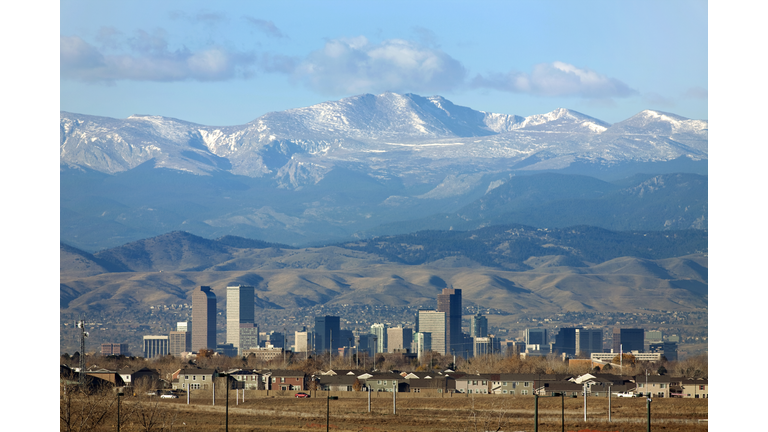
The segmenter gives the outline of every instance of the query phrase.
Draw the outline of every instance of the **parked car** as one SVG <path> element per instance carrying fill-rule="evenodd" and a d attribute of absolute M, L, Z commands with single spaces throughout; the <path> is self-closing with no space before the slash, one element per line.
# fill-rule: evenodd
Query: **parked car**
<path fill-rule="evenodd" d="M 167 398 L 171 399 L 174 398 L 178 398 L 178 396 L 174 394 L 164 394 L 159 397 L 163 398 Z"/>
<path fill-rule="evenodd" d="M 295 394 L 296 399 L 297 398 L 309 398 L 310 396 L 310 395 L 304 392 L 299 392 Z"/>
<path fill-rule="evenodd" d="M 637 397 L 634 393 L 630 392 L 619 392 L 621 393 L 616 393 L 616 396 L 620 398 L 632 398 Z"/>

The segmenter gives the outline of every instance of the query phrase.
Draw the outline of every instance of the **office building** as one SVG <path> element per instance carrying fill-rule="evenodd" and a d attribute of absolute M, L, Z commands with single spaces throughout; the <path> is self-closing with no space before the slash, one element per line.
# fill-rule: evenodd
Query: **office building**
<path fill-rule="evenodd" d="M 178 357 L 184 352 L 192 352 L 192 347 L 191 349 L 192 343 L 191 332 L 183 331 L 171 331 L 169 335 L 169 351 L 172 356 Z"/>
<path fill-rule="evenodd" d="M 249 286 L 237 284 L 231 284 L 226 287 L 226 298 L 227 302 L 226 309 L 226 342 L 231 344 L 241 353 L 243 348 L 240 340 L 241 330 L 241 324 L 254 324 L 254 304 L 255 294 L 253 286 Z"/>
<path fill-rule="evenodd" d="M 130 356 L 128 349 L 128 344 L 122 343 L 103 343 L 101 346 L 101 353 L 103 356 L 116 355 Z"/>
<path fill-rule="evenodd" d="M 406 350 L 411 353 L 411 344 L 413 337 L 413 332 L 411 328 L 404 328 L 401 326 L 387 329 L 387 351 L 391 353 L 396 352 L 395 350 L 401 350 L 397 352 L 403 352 Z"/>
<path fill-rule="evenodd" d="M 445 329 L 446 353 L 461 355 L 464 350 L 464 336 L 461 330 L 462 312 L 462 296 L 461 289 L 444 288 L 438 296 L 437 302 L 438 304 L 437 311 L 445 314 Z M 420 328 L 419 331 L 429 331 Z M 433 332 L 433 345 L 435 340 Z"/>
<path fill-rule="evenodd" d="M 661 342 L 659 343 L 651 343 L 649 346 L 649 352 L 654 353 L 659 353 L 665 357 L 669 361 L 678 361 L 677 350 L 677 343 L 671 342 Z"/>
<path fill-rule="evenodd" d="M 187 321 L 182 321 L 184 322 L 177 322 L 177 327 L 176 331 L 183 332 L 188 332 L 191 330 Z"/>
<path fill-rule="evenodd" d="M 479 313 L 470 318 L 470 334 L 469 336 L 474 338 L 481 337 L 488 337 L 488 327 L 487 318 Z"/>
<path fill-rule="evenodd" d="M 644 339 L 645 333 L 643 329 L 636 328 L 632 329 L 626 329 L 614 328 L 613 333 L 613 349 L 615 353 L 635 351 L 642 352 L 644 351 L 645 340 Z"/>
<path fill-rule="evenodd" d="M 274 347 L 285 348 L 286 342 L 286 336 L 284 333 L 276 331 L 272 331 L 268 332 L 261 332 L 259 337 L 260 347 Z"/>
<path fill-rule="evenodd" d="M 555 338 L 555 342 L 553 348 L 555 353 L 564 354 L 572 357 L 576 355 L 576 330 L 581 328 L 561 328 Z"/>
<path fill-rule="evenodd" d="M 239 342 L 238 353 L 242 355 L 244 350 L 258 348 L 260 343 L 260 338 L 259 327 L 254 323 L 239 323 Z"/>
<path fill-rule="evenodd" d="M 218 344 L 215 350 L 215 352 L 221 355 L 229 357 L 234 357 L 238 355 L 237 348 L 233 344 L 229 343 L 225 343 L 223 344 Z"/>
<path fill-rule="evenodd" d="M 321 317 L 315 317 L 315 324 L 314 328 L 315 338 L 315 351 L 318 355 L 331 350 L 336 351 L 341 345 L 339 340 L 340 328 L 340 318 L 336 316 L 325 316 Z"/>
<path fill-rule="evenodd" d="M 491 335 L 486 337 L 473 337 L 473 355 L 476 357 L 491 354 L 496 354 L 501 352 L 501 343 L 500 339 Z"/>
<path fill-rule="evenodd" d="M 148 335 L 143 337 L 143 357 L 146 359 L 150 359 L 164 356 L 169 354 L 169 336 L 162 336 Z"/>
<path fill-rule="evenodd" d="M 441 354 L 446 354 L 446 348 L 447 344 L 446 339 L 446 313 L 433 310 L 418 310 L 418 322 L 420 333 L 431 333 L 431 349 Z"/>
<path fill-rule="evenodd" d="M 359 353 L 367 353 L 368 357 L 374 357 L 375 353 L 374 335 L 369 333 L 367 334 L 361 333 L 358 337 L 357 345 Z"/>
<path fill-rule="evenodd" d="M 197 352 L 202 349 L 216 350 L 216 314 L 217 300 L 215 295 L 209 286 L 201 286 L 193 291 L 192 296 L 192 351 Z"/>
<path fill-rule="evenodd" d="M 426 353 L 432 350 L 432 342 L 431 333 L 427 332 L 417 332 L 414 337 L 414 342 L 416 345 L 416 350 L 419 361 L 423 361 Z"/>
<path fill-rule="evenodd" d="M 533 345 L 546 345 L 549 343 L 547 333 L 547 329 L 541 328 L 536 328 L 530 329 L 530 328 L 525 330 L 525 343 Z"/>
<path fill-rule="evenodd" d="M 645 340 L 650 343 L 661 343 L 663 340 L 663 336 L 662 331 L 658 330 L 654 331 L 647 331 L 645 334 Z"/>
<path fill-rule="evenodd" d="M 339 340 L 339 345 L 342 347 L 350 347 L 350 348 L 354 346 L 355 339 L 352 330 L 344 329 L 340 329 L 339 334 L 340 335 Z"/>
<path fill-rule="evenodd" d="M 603 353 L 602 329 L 589 329 L 577 328 L 575 332 L 575 339 L 576 355 L 582 357 L 589 358 L 592 353 Z"/>
<path fill-rule="evenodd" d="M 304 326 L 301 331 L 295 331 L 295 352 L 307 353 L 313 349 L 314 345 L 314 333 L 306 329 Z"/>
<path fill-rule="evenodd" d="M 379 323 L 375 323 L 370 328 L 370 333 L 374 336 L 375 340 L 375 353 L 380 353 L 387 352 L 387 343 L 388 329 L 386 325 Z"/>

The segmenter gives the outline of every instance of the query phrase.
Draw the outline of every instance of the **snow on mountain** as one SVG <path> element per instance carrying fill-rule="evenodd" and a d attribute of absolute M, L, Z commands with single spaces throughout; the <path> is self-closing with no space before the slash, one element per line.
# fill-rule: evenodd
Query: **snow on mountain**
<path fill-rule="evenodd" d="M 479 111 L 456 105 L 441 96 L 424 97 L 412 94 L 383 93 L 379 95 L 365 94 L 311 106 L 266 114 L 245 125 L 224 127 L 205 126 L 160 116 L 135 115 L 123 120 L 62 112 L 60 119 L 60 160 L 62 164 L 76 165 L 111 174 L 131 169 L 152 159 L 157 166 L 204 175 L 220 170 L 246 176 L 274 178 L 282 187 L 299 188 L 303 184 L 318 182 L 336 163 L 352 163 L 370 166 L 369 174 L 378 177 L 399 176 L 406 172 L 429 171 L 429 163 L 464 165 L 478 161 L 507 160 L 509 164 L 533 160 L 522 169 L 555 169 L 565 167 L 578 160 L 606 163 L 670 160 L 681 157 L 707 159 L 707 121 L 688 119 L 672 114 L 648 110 L 613 125 L 572 110 L 559 108 L 549 113 L 524 117 Z"/>

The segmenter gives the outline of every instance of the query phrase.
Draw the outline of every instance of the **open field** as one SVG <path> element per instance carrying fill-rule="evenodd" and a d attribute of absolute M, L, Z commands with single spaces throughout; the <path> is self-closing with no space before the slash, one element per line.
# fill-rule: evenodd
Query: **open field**
<path fill-rule="evenodd" d="M 496 395 L 459 395 L 440 397 L 419 397 L 414 394 L 398 394 L 396 414 L 393 414 L 393 401 L 390 393 L 372 397 L 372 412 L 368 413 L 366 393 L 341 395 L 338 400 L 328 401 L 322 391 L 320 397 L 305 399 L 287 397 L 246 398 L 245 402 L 236 400 L 232 391 L 229 403 L 229 431 L 318 431 L 326 428 L 326 409 L 329 408 L 329 429 L 339 432 L 350 431 L 534 431 L 534 398 Z M 126 397 L 122 399 L 121 431 L 225 431 L 225 399 L 217 399 L 213 406 L 210 399 L 194 398 L 188 406 L 185 399 L 167 399 Z M 564 399 L 565 431 L 575 431 L 587 429 L 601 431 L 646 431 L 647 414 L 645 398 L 623 399 L 611 398 L 611 423 L 608 422 L 608 400 L 604 398 L 589 398 L 587 412 L 588 422 L 584 421 L 583 397 Z M 653 431 L 678 431 L 707 430 L 708 410 L 708 399 L 654 399 L 652 403 L 651 422 Z M 561 431 L 561 398 L 539 398 L 539 431 Z M 101 426 L 90 430 L 116 430 L 116 412 L 113 405 Z M 147 425 L 148 418 L 154 418 L 154 425 Z"/>

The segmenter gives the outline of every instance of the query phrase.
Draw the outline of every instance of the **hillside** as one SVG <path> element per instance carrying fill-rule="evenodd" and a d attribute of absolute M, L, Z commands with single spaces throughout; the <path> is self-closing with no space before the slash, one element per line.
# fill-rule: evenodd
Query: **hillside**
<path fill-rule="evenodd" d="M 522 226 L 491 227 L 471 232 L 427 232 L 324 247 L 295 249 L 234 238 L 209 240 L 178 231 L 93 254 L 93 258 L 123 270 L 98 273 L 95 268 L 85 268 L 75 258 L 83 253 L 62 245 L 61 289 L 62 312 L 145 309 L 152 305 L 189 303 L 191 290 L 200 285 L 210 285 L 221 299 L 229 282 L 252 284 L 257 288 L 257 308 L 304 308 L 315 305 L 377 305 L 400 306 L 429 304 L 446 285 L 464 290 L 465 303 L 497 309 L 514 315 L 528 312 L 553 313 L 572 311 L 698 310 L 707 308 L 706 233 L 701 231 L 619 233 L 587 227 L 574 227 L 567 230 L 539 230 Z"/>

